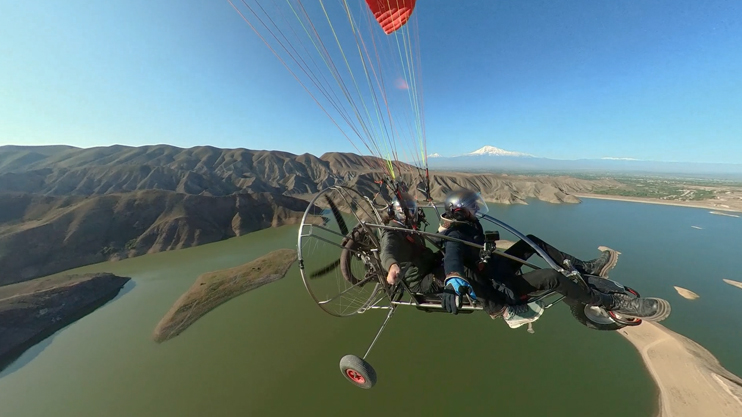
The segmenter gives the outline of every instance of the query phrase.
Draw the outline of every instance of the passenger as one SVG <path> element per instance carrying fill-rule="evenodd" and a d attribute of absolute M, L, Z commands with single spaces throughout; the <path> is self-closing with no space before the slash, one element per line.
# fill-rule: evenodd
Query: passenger
<path fill-rule="evenodd" d="M 544 312 L 540 305 L 508 305 L 518 303 L 521 296 L 540 290 L 552 290 L 582 304 L 600 306 L 616 312 L 634 317 L 652 317 L 658 314 L 660 306 L 656 299 L 633 298 L 623 294 L 605 294 L 588 287 L 583 287 L 552 268 L 539 269 L 517 275 L 522 265 L 516 261 L 494 255 L 487 263 L 480 263 L 480 249 L 452 240 L 445 240 L 444 247 L 445 254 L 444 261 L 445 274 L 443 303 L 446 310 L 457 315 L 460 297 L 466 293 L 480 298 L 486 312 L 493 318 L 501 315 L 511 327 L 534 321 Z M 482 245 L 484 241 L 484 231 L 475 214 L 488 212 L 487 206 L 478 193 L 468 190 L 458 190 L 448 194 L 445 201 L 446 213 L 440 233 L 446 236 Z M 604 274 L 610 266 L 615 264 L 614 254 L 607 252 L 597 259 L 585 262 L 558 250 L 537 238 L 531 238 L 558 263 L 568 258 L 582 274 Z M 535 252 L 526 242 L 520 241 L 504 252 L 525 260 Z"/>
<path fill-rule="evenodd" d="M 388 271 L 386 279 L 388 284 L 393 285 L 402 277 L 412 291 L 429 294 L 438 293 L 442 289 L 444 276 L 442 261 L 442 254 L 434 252 L 426 244 L 425 238 L 418 234 L 384 229 L 382 235 L 380 245 L 380 256 L 383 268 Z M 417 202 L 408 192 L 400 192 L 402 201 L 396 195 L 393 199 L 392 212 L 385 221 L 386 225 L 402 229 L 419 228 L 420 223 Z"/>

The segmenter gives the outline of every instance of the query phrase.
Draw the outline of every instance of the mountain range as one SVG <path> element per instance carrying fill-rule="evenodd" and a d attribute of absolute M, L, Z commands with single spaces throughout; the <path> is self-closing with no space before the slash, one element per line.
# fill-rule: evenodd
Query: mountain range
<path fill-rule="evenodd" d="M 354 188 L 364 195 L 372 196 L 381 190 L 376 181 L 383 177 L 386 162 L 377 158 L 347 153 L 326 153 L 319 157 L 309 154 L 296 155 L 287 152 L 240 149 L 221 149 L 205 146 L 186 149 L 165 145 L 139 147 L 115 146 L 82 149 L 66 146 L 0 146 L 0 286 L 23 281 L 88 264 L 209 243 L 269 227 L 298 223 L 313 196 L 324 187 L 341 184 Z M 430 172 L 431 195 L 439 202 L 451 188 L 479 189 L 488 201 L 506 204 L 525 204 L 529 197 L 555 203 L 579 203 L 573 193 L 588 193 L 597 187 L 621 186 L 613 180 L 594 181 L 563 177 L 506 175 L 489 173 Z M 422 179 L 416 168 L 395 162 L 397 177 L 414 186 Z M 388 191 L 382 191 L 382 196 L 389 198 Z"/>
<path fill-rule="evenodd" d="M 434 154 L 428 156 L 428 162 L 431 169 L 450 170 L 460 170 L 494 172 L 515 172 L 519 171 L 536 172 L 598 173 L 655 174 L 684 175 L 698 175 L 722 178 L 742 179 L 742 164 L 669 162 L 641 160 L 630 158 L 608 157 L 596 159 L 581 159 L 567 160 L 538 157 L 523 153 L 505 150 L 492 146 L 485 146 L 472 152 L 457 156 L 447 157 Z"/>

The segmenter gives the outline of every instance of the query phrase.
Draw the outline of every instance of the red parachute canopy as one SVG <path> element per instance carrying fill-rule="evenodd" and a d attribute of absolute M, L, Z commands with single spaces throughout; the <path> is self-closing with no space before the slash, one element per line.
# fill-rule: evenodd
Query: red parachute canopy
<path fill-rule="evenodd" d="M 387 35 L 401 28 L 408 20 L 415 6 L 416 0 L 366 0 L 367 4 L 384 31 Z"/>

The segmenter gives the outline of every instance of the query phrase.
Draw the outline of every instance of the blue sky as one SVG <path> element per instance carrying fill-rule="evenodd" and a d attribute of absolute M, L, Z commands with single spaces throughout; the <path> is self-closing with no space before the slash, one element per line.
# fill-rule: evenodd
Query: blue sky
<path fill-rule="evenodd" d="M 742 2 L 735 0 L 610 0 L 559 1 L 493 0 L 419 0 L 415 13 L 419 27 L 428 154 L 457 155 L 488 145 L 539 156 L 563 159 L 621 157 L 668 161 L 742 163 Z M 3 2 L 0 13 L 0 145 L 63 144 L 85 147 L 115 144 L 138 145 L 165 143 L 183 147 L 206 145 L 228 148 L 274 149 L 319 155 L 328 151 L 354 151 L 352 146 L 226 1 L 125 0 L 98 2 L 69 0 L 64 2 Z"/>

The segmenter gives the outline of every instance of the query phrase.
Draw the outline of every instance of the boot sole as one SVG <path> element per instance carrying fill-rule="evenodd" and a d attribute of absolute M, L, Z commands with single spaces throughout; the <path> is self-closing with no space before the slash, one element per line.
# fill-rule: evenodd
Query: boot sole
<path fill-rule="evenodd" d="M 608 272 L 617 266 L 618 258 L 621 253 L 608 247 L 604 246 L 599 246 L 597 250 L 604 251 L 608 251 L 610 256 L 609 255 L 609 260 L 598 272 L 598 276 L 605 278 L 608 278 Z"/>
<path fill-rule="evenodd" d="M 638 318 L 644 321 L 659 322 L 666 319 L 670 315 L 671 311 L 671 306 L 669 302 L 663 299 L 652 297 L 644 297 L 642 298 L 656 300 L 658 303 L 658 309 L 656 313 L 650 316 L 642 317 L 635 316 L 631 316 L 624 314 L 618 313 L 625 317 L 633 317 Z"/>

